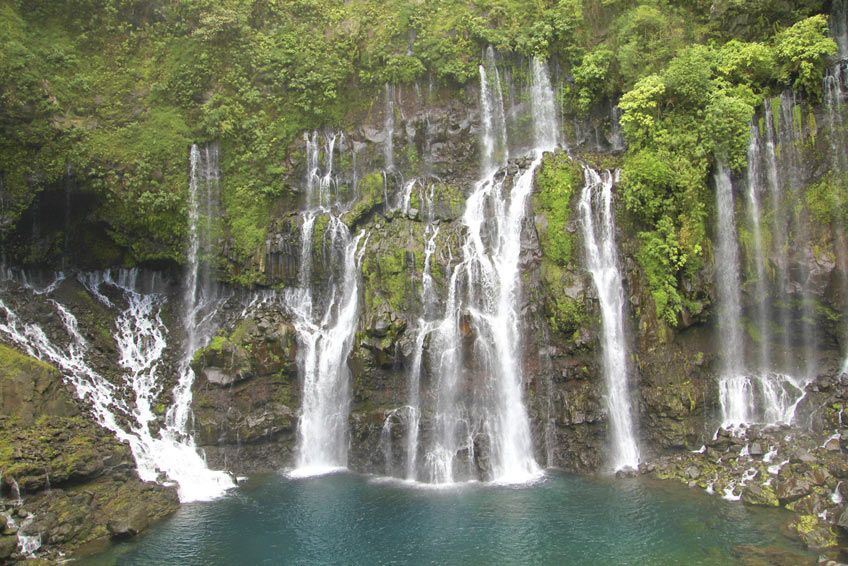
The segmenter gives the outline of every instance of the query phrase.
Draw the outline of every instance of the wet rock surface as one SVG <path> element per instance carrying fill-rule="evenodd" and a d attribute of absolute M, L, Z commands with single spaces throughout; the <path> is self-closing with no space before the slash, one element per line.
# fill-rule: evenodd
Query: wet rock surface
<path fill-rule="evenodd" d="M 226 327 L 213 338 L 208 346 L 198 352 L 193 363 L 197 376 L 193 388 L 194 429 L 198 446 L 205 450 L 208 462 L 212 468 L 220 467 L 238 474 L 276 470 L 290 464 L 294 441 L 300 390 L 297 374 L 297 343 L 295 331 L 284 315 L 278 302 L 271 301 Z"/>
<path fill-rule="evenodd" d="M 848 379 L 823 376 L 808 386 L 812 399 L 807 404 L 809 409 L 796 417 L 801 422 L 812 420 L 819 423 L 811 428 L 780 426 L 752 426 L 733 430 L 721 429 L 698 450 L 669 453 L 643 465 L 641 471 L 662 479 L 672 479 L 731 500 L 740 500 L 747 505 L 782 508 L 790 512 L 787 516 L 787 533 L 797 538 L 807 547 L 835 560 L 844 560 L 841 550 L 848 534 L 848 521 L 844 520 L 848 495 L 848 444 L 842 441 L 848 422 L 843 424 L 843 413 L 848 393 Z M 828 396 L 815 395 L 813 390 L 829 390 Z"/>
<path fill-rule="evenodd" d="M 0 386 L 4 394 L 0 422 L 0 518 L 0 561 L 22 559 L 24 549 L 38 550 L 39 556 L 55 559 L 57 552 L 66 552 L 100 539 L 133 536 L 175 511 L 179 504 L 175 489 L 141 481 L 138 477 L 129 447 L 117 441 L 111 433 L 97 425 L 76 402 L 54 367 L 0 345 Z"/>

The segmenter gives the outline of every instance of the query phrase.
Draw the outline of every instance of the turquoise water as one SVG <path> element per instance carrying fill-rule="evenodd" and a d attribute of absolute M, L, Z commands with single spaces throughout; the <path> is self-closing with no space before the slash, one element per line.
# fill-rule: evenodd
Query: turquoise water
<path fill-rule="evenodd" d="M 423 488 L 351 474 L 339 474 L 320 478 L 293 480 L 278 476 L 256 477 L 233 494 L 217 502 L 186 505 L 174 516 L 131 542 L 112 545 L 104 553 L 77 562 L 86 565 L 121 564 L 426 564 L 727 564 L 739 561 L 738 545 L 754 545 L 798 552 L 779 532 L 779 525 L 788 517 L 778 511 L 750 508 L 678 486 L 635 479 L 598 479 L 552 474 L 536 485 L 517 488 L 476 485 L 443 489 Z"/>

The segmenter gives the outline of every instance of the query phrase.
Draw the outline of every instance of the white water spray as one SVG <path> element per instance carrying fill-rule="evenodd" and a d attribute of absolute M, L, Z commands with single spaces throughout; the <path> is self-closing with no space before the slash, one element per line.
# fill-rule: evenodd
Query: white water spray
<path fill-rule="evenodd" d="M 607 401 L 610 418 L 612 443 L 612 462 L 614 470 L 638 468 L 639 453 L 635 437 L 629 387 L 628 347 L 626 342 L 624 323 L 624 293 L 618 263 L 615 241 L 615 229 L 612 199 L 613 175 L 608 171 L 601 174 L 588 167 L 584 167 L 584 184 L 579 206 L 582 219 L 582 227 L 587 266 L 597 291 L 602 314 L 603 350 L 603 368 L 607 389 Z"/>

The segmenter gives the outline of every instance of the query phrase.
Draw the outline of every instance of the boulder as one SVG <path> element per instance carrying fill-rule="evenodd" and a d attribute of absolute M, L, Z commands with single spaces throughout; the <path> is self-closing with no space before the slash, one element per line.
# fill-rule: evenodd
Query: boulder
<path fill-rule="evenodd" d="M 841 452 L 840 439 L 837 437 L 831 437 L 824 443 L 823 447 L 826 451 L 833 452 Z"/>
<path fill-rule="evenodd" d="M 751 505 L 755 505 L 775 507 L 779 507 L 779 501 L 773 489 L 767 485 L 760 485 L 756 483 L 750 483 L 743 487 L 741 495 L 742 501 Z"/>
<path fill-rule="evenodd" d="M 685 473 L 686 477 L 695 480 L 702 474 L 699 468 L 693 465 L 691 465 L 686 468 Z"/>
<path fill-rule="evenodd" d="M 26 355 L 0 343 L 0 415 L 15 418 L 19 426 L 33 425 L 38 416 L 49 415 L 68 417 L 78 414 L 78 410 L 70 393 L 66 390 L 59 373 L 53 366 Z"/>
<path fill-rule="evenodd" d="M 202 376 L 211 384 L 221 386 L 228 386 L 238 382 L 249 377 L 249 374 L 241 372 L 231 373 L 227 372 L 220 368 L 214 367 L 205 367 L 202 371 Z"/>
<path fill-rule="evenodd" d="M 776 485 L 776 494 L 781 503 L 784 504 L 797 500 L 809 494 L 812 490 L 812 486 L 810 482 L 805 479 L 791 477 L 784 480 L 779 480 Z"/>
<path fill-rule="evenodd" d="M 0 562 L 4 562 L 10 558 L 12 554 L 16 551 L 17 547 L 17 536 L 4 536 L 0 535 Z"/>
<path fill-rule="evenodd" d="M 794 521 L 792 525 L 802 542 L 809 548 L 813 550 L 820 550 L 837 546 L 838 543 L 836 535 L 830 527 L 814 515 L 801 515 Z"/>

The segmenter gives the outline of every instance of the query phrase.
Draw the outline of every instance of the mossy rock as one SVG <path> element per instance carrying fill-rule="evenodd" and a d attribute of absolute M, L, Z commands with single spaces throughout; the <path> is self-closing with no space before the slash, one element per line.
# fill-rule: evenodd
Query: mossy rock
<path fill-rule="evenodd" d="M 804 544 L 809 548 L 815 550 L 830 548 L 838 546 L 838 539 L 836 534 L 830 526 L 822 521 L 816 515 L 801 515 L 794 520 L 791 527 L 798 535 Z"/>
<path fill-rule="evenodd" d="M 62 382 L 60 373 L 52 366 L 42 361 L 24 354 L 8 346 L 0 344 L 0 416 L 14 417 L 20 426 L 28 426 L 33 424 L 39 415 L 72 416 L 78 414 L 78 410 L 71 396 Z"/>

